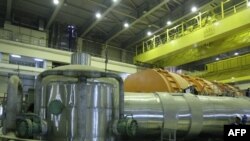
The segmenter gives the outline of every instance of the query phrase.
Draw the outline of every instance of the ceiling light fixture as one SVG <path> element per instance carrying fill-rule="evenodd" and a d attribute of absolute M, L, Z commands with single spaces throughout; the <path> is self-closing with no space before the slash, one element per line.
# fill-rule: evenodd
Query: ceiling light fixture
<path fill-rule="evenodd" d="M 172 24 L 172 22 L 171 21 L 167 21 L 167 24 L 168 26 Z"/>
<path fill-rule="evenodd" d="M 124 24 L 125 29 L 126 28 L 130 27 L 129 26 L 129 25 L 126 21 Z"/>
<path fill-rule="evenodd" d="M 197 11 L 197 7 L 193 6 L 191 9 L 192 12 L 196 12 Z"/>
<path fill-rule="evenodd" d="M 43 62 L 44 60 L 43 59 L 35 58 L 33 59 L 38 62 Z"/>
<path fill-rule="evenodd" d="M 234 53 L 235 57 L 236 56 L 240 54 L 237 52 Z"/>
<path fill-rule="evenodd" d="M 221 59 L 217 57 L 216 60 L 217 61 Z"/>
<path fill-rule="evenodd" d="M 56 6 L 57 5 L 59 4 L 59 0 L 53 0 L 53 2 Z"/>
<path fill-rule="evenodd" d="M 150 32 L 149 30 L 147 33 L 148 36 L 151 36 L 152 34 L 151 30 Z"/>
<path fill-rule="evenodd" d="M 21 58 L 21 56 L 19 55 L 12 54 L 11 57 L 16 58 Z"/>
<path fill-rule="evenodd" d="M 98 11 L 95 15 L 97 19 L 100 19 L 101 17 L 101 15 Z"/>

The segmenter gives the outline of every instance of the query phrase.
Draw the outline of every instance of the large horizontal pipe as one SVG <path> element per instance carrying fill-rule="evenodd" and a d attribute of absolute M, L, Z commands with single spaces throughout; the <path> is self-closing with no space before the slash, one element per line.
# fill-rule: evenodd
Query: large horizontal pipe
<path fill-rule="evenodd" d="M 250 114 L 250 99 L 245 97 L 242 98 L 238 97 L 227 97 L 205 96 L 198 96 L 190 94 L 180 94 L 158 93 L 125 93 L 125 115 L 132 115 L 133 118 L 137 120 L 138 124 L 138 132 L 137 136 L 141 139 L 145 137 L 144 141 L 149 140 L 158 140 L 161 136 L 167 138 L 170 133 L 175 133 L 178 139 L 182 138 L 203 137 L 222 137 L 223 133 L 223 125 L 227 125 L 233 122 L 236 114 L 245 115 L 249 118 Z"/>

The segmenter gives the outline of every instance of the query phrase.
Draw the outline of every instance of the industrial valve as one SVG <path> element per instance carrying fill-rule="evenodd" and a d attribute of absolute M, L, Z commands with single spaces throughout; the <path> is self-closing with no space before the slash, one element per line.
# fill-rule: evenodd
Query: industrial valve
<path fill-rule="evenodd" d="M 28 114 L 24 114 L 17 117 L 16 124 L 16 136 L 22 138 L 32 138 L 37 135 L 45 135 L 47 132 L 47 123 L 44 121 L 40 119 L 40 117 L 32 113 L 26 113 Z"/>
<path fill-rule="evenodd" d="M 113 131 L 116 135 L 125 136 L 132 137 L 136 135 L 137 130 L 138 126 L 137 121 L 132 118 L 125 117 L 119 120 L 116 120 L 113 125 Z"/>

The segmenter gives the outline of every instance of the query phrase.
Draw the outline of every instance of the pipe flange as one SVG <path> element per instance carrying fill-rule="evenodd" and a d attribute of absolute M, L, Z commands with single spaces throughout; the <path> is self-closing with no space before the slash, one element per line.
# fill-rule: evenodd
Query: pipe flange
<path fill-rule="evenodd" d="M 63 111 L 64 107 L 63 103 L 59 100 L 52 100 L 49 104 L 48 109 L 49 113 L 56 115 L 62 114 L 60 113 Z"/>

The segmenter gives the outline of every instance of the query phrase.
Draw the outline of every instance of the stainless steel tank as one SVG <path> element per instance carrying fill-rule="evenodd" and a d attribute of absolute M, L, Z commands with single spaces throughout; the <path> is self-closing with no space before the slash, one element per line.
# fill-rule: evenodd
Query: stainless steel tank
<path fill-rule="evenodd" d="M 204 138 L 207 137 L 217 137 L 222 138 L 223 132 L 223 126 L 231 123 L 234 119 L 236 114 L 246 115 L 248 118 L 248 123 L 249 125 L 250 109 L 250 98 L 230 97 L 200 96 L 196 96 L 191 94 L 179 94 L 157 93 L 131 93 L 125 92 L 125 115 L 132 115 L 135 120 L 137 120 L 138 125 L 137 136 L 140 140 L 150 141 L 155 140 L 159 140 L 160 137 L 165 138 L 173 138 L 174 136 L 179 139 L 184 138 L 186 139 L 194 137 Z"/>
<path fill-rule="evenodd" d="M 112 137 L 109 131 L 109 123 L 113 120 L 112 114 L 113 102 L 112 104 L 113 94 L 113 86 L 109 84 L 105 83 L 98 82 L 76 83 L 64 82 L 66 83 L 58 82 L 54 82 L 47 85 L 47 93 L 43 94 L 46 99 L 43 103 L 46 113 L 46 117 L 49 127 L 49 133 L 48 140 L 59 141 L 69 141 L 73 140 L 79 141 L 83 140 L 90 141 L 98 141 L 111 140 Z"/>
<path fill-rule="evenodd" d="M 36 90 L 35 111 L 42 119 L 47 121 L 48 125 L 48 140 L 59 141 L 114 141 L 115 139 L 112 133 L 112 124 L 114 120 L 118 120 L 123 114 L 123 106 L 120 105 L 119 101 L 123 101 L 123 94 L 118 92 L 123 92 L 122 87 L 122 78 L 117 75 L 112 74 L 96 70 L 91 67 L 85 67 L 77 65 L 70 65 L 64 67 L 46 71 L 39 75 Z M 108 79 L 113 78 L 117 80 L 121 83 L 113 83 Z M 119 91 L 115 90 L 119 89 Z"/>

